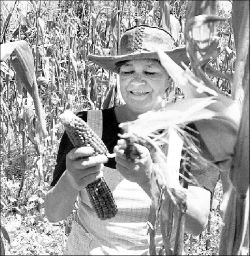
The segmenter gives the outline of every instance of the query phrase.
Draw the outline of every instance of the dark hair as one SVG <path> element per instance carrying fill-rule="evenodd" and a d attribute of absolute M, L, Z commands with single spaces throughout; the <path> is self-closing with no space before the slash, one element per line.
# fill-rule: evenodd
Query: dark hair
<path fill-rule="evenodd" d="M 120 67 L 126 63 L 128 62 L 128 60 L 124 60 L 124 61 L 117 62 L 115 66 L 116 66 L 116 70 L 119 74 L 120 70 Z"/>

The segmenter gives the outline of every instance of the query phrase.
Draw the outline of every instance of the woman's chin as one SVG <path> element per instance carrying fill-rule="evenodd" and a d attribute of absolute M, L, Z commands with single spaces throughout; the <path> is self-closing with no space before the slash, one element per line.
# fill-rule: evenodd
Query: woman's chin
<path fill-rule="evenodd" d="M 152 108 L 152 106 L 148 106 L 148 108 L 146 105 L 142 104 L 139 106 L 130 106 L 130 109 L 135 113 L 139 115 L 151 110 Z"/>

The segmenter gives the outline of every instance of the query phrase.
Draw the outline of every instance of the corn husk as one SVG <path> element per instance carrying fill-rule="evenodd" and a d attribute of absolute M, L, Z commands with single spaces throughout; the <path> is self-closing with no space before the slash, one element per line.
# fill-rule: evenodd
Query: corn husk
<path fill-rule="evenodd" d="M 150 241 L 150 251 L 155 253 L 155 246 L 152 237 L 154 235 L 156 226 L 160 223 L 162 236 L 164 245 L 163 253 L 168 255 L 173 254 L 179 255 L 182 253 L 183 245 L 182 241 L 184 232 L 184 220 L 185 212 L 187 207 L 186 202 L 186 192 L 180 183 L 179 179 L 181 162 L 183 159 L 183 149 L 198 162 L 206 163 L 206 159 L 202 158 L 199 148 L 195 145 L 195 140 L 184 128 L 186 124 L 203 119 L 211 119 L 215 116 L 215 112 L 207 108 L 216 101 L 214 96 L 210 97 L 184 99 L 174 103 L 170 103 L 158 110 L 149 111 L 140 115 L 135 121 L 119 124 L 125 133 L 121 137 L 125 139 L 132 138 L 130 144 L 137 143 L 145 146 L 149 149 L 155 167 L 152 172 L 150 178 L 151 188 L 152 204 L 150 216 L 154 216 L 153 211 L 156 211 L 154 221 L 149 227 Z M 173 245 L 173 236 L 176 242 Z M 136 154 L 131 155 L 136 156 Z"/>

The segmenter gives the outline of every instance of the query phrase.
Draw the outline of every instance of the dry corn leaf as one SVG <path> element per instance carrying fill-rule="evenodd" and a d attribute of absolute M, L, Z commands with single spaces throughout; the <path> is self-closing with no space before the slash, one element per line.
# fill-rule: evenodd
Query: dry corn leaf
<path fill-rule="evenodd" d="M 175 83 L 175 85 L 181 89 L 184 93 L 184 94 L 187 98 L 192 97 L 193 97 L 193 90 L 196 89 L 198 93 L 202 93 L 203 92 L 207 93 L 212 96 L 218 96 L 218 93 L 214 90 L 206 86 L 202 80 L 198 78 L 186 67 L 186 70 L 184 70 L 176 63 L 165 53 L 162 51 L 158 51 L 159 61 L 160 59 L 161 64 L 166 71 L 171 77 Z"/>
<path fill-rule="evenodd" d="M 38 17 L 37 21 L 41 32 L 42 37 L 44 38 L 45 34 L 45 25 L 46 27 L 45 22 L 41 17 Z"/>
<path fill-rule="evenodd" d="M 77 75 L 78 67 L 77 66 L 77 62 L 75 56 L 75 54 L 74 54 L 72 49 L 70 49 L 70 60 L 72 64 L 75 74 Z"/>
<path fill-rule="evenodd" d="M 172 126 L 181 125 L 189 123 L 197 120 L 206 119 L 210 119 L 215 116 L 215 113 L 212 111 L 205 108 L 214 102 L 214 97 L 208 97 L 206 98 L 197 98 L 184 99 L 175 103 L 170 103 L 160 110 L 150 111 L 140 115 L 137 120 L 130 122 L 121 123 L 120 127 L 124 129 L 130 133 L 134 133 L 141 136 L 148 136 L 162 129 L 167 129 Z M 148 125 L 149 119 L 150 121 L 150 125 Z"/>
<path fill-rule="evenodd" d="M 41 136 L 47 136 L 46 124 L 45 119 L 45 112 L 43 108 L 39 97 L 37 83 L 36 84 L 35 73 L 34 62 L 32 53 L 31 49 L 26 41 L 21 40 L 21 41 L 14 42 L 8 43 L 1 45 L 1 61 L 11 57 L 11 63 L 15 70 L 16 74 L 18 77 L 17 81 L 17 85 L 24 86 L 32 97 L 34 102 L 36 112 L 40 125 L 40 132 Z M 2 55 L 2 51 L 5 53 Z"/>

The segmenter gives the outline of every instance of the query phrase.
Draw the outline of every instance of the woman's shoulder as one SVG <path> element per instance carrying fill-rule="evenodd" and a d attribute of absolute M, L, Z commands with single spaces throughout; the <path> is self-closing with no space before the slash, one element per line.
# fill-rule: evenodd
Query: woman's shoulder
<path fill-rule="evenodd" d="M 120 132 L 119 124 L 117 121 L 114 107 L 105 109 L 102 110 L 103 120 L 103 139 L 114 140 L 111 138 L 117 137 L 119 132 Z M 117 138 L 116 139 L 117 141 Z"/>
<path fill-rule="evenodd" d="M 87 121 L 88 116 L 90 112 L 100 112 L 100 111 L 102 112 L 103 120 L 113 121 L 111 122 L 113 123 L 117 123 L 115 113 L 115 107 L 111 107 L 113 108 L 109 108 L 100 110 L 101 109 L 93 110 L 85 110 L 77 112 L 76 115 L 85 121 Z"/>
<path fill-rule="evenodd" d="M 117 121 L 114 107 L 110 108 L 102 110 L 103 116 L 103 132 L 102 137 L 103 141 L 107 147 L 109 152 L 112 153 L 113 153 L 114 146 L 116 145 L 119 138 L 118 139 L 118 134 L 122 132 L 121 131 L 119 127 L 119 123 Z M 109 161 L 104 165 L 107 166 L 107 167 L 115 169 L 116 164 L 114 158 L 109 158 Z"/>
<path fill-rule="evenodd" d="M 103 116 L 103 120 L 110 122 L 113 124 L 117 125 L 118 123 L 116 117 L 115 111 L 115 107 L 110 108 L 104 109 L 102 111 Z"/>
<path fill-rule="evenodd" d="M 88 110 L 82 110 L 84 111 L 80 111 L 76 113 L 76 115 L 85 121 L 87 121 L 87 116 Z"/>

